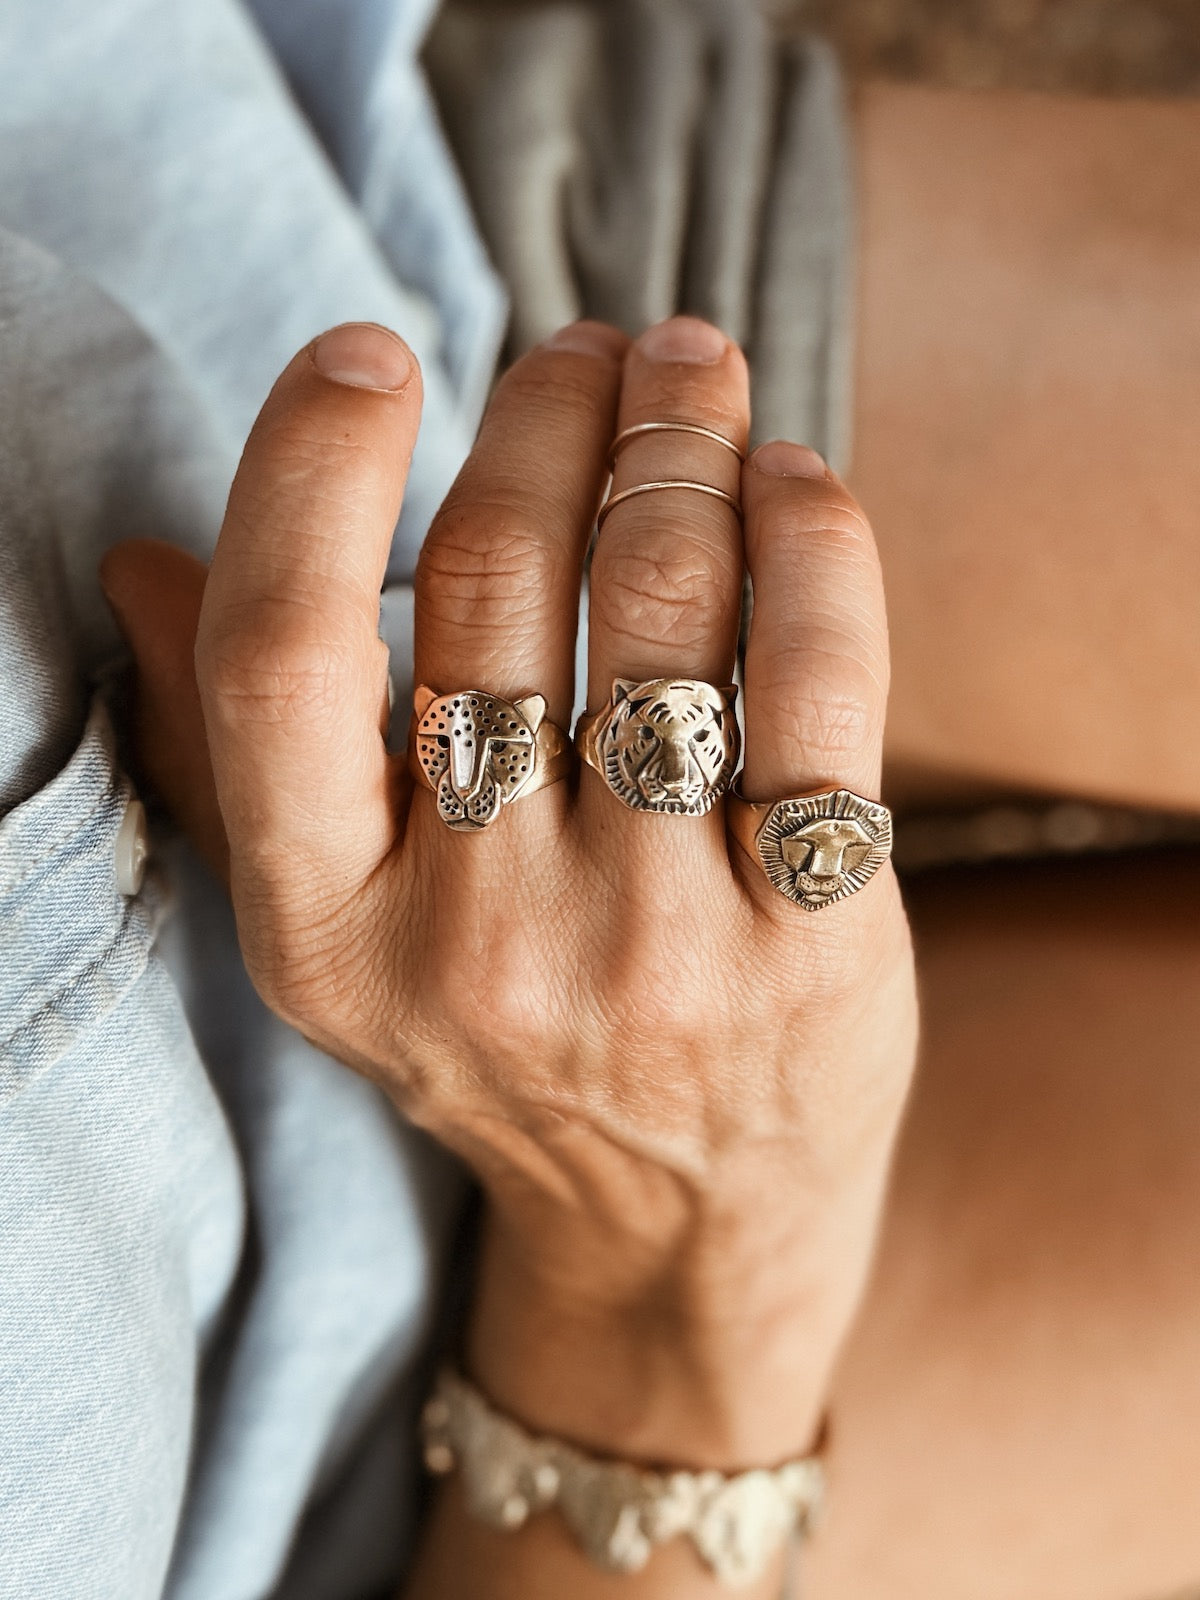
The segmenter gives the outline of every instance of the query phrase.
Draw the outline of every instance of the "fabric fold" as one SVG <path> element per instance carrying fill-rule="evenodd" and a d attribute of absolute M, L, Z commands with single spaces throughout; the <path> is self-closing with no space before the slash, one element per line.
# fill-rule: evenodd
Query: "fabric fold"
<path fill-rule="evenodd" d="M 434 89 L 488 245 L 513 299 L 509 353 L 519 353 L 574 316 L 595 316 L 633 333 L 672 314 L 687 312 L 713 320 L 746 349 L 751 363 L 754 438 L 791 437 L 813 445 L 844 471 L 849 453 L 852 283 L 852 177 L 839 65 L 828 45 L 779 33 L 758 6 L 735 0 L 558 0 L 532 9 L 476 0 L 449 0 L 436 22 L 426 54 Z"/>

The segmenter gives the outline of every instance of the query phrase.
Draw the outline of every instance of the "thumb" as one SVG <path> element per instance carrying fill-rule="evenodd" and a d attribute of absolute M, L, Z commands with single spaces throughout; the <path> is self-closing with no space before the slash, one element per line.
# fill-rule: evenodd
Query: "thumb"
<path fill-rule="evenodd" d="M 134 754 L 138 767 L 213 870 L 227 883 L 229 872 L 228 844 L 216 796 L 193 660 L 196 632 L 208 569 L 194 557 L 170 545 L 150 540 L 127 540 L 112 547 L 101 560 L 100 585 L 134 657 L 136 669 L 133 724 Z"/>
<path fill-rule="evenodd" d="M 379 705 L 386 679 L 387 651 L 378 634 L 380 592 L 421 414 L 421 380 L 414 356 L 397 336 L 373 324 L 348 324 L 328 331 L 292 361 L 278 380 L 247 439 L 206 585 L 197 641 L 197 672 L 218 794 L 231 846 L 232 878 L 243 938 L 280 956 L 283 923 L 310 944 L 323 919 L 348 904 L 394 848 L 401 833 L 398 800 L 406 781 L 379 732 Z"/>

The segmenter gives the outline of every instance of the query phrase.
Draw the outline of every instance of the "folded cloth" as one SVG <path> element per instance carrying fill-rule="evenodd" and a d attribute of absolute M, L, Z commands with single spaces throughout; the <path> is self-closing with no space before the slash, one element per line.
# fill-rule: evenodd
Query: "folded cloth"
<path fill-rule="evenodd" d="M 532 8 L 491 0 L 449 0 L 436 21 L 427 52 L 432 83 L 487 240 L 512 296 L 511 350 L 519 352 L 571 318 L 586 315 L 613 321 L 632 332 L 681 310 L 709 318 L 745 347 L 751 359 L 754 435 L 804 440 L 844 467 L 849 449 L 851 266 L 850 167 L 838 64 L 826 43 L 784 35 L 748 0 L 554 0 Z"/>
<path fill-rule="evenodd" d="M 104 691 L 120 646 L 94 581 L 98 558 L 115 538 L 149 534 L 209 554 L 240 441 L 274 376 L 299 346 L 337 320 L 370 317 L 398 328 L 423 361 L 427 408 L 380 610 L 402 706 L 409 686 L 413 567 L 421 536 L 472 439 L 503 331 L 506 298 L 474 227 L 417 60 L 433 0 L 6 0 L 0 36 L 0 1600 L 350 1600 L 395 1592 L 417 1503 L 411 1424 L 432 1297 L 462 1179 L 370 1086 L 330 1061 L 265 1011 L 245 977 L 225 896 L 166 825 L 155 825 L 152 870 L 139 890 L 116 870 L 137 807 Z M 759 431 L 793 433 L 837 456 L 845 397 L 845 176 L 836 75 L 826 54 L 776 43 L 749 6 L 706 0 L 558 1 L 536 12 L 491 17 L 454 6 L 433 48 L 440 89 L 489 239 L 513 294 L 515 348 L 585 311 L 635 328 L 682 306 L 712 316 L 753 350 Z"/>
<path fill-rule="evenodd" d="M 452 1165 L 398 1118 L 377 1090 L 326 1058 L 267 1012 L 247 983 L 226 899 L 179 840 L 156 828 L 152 870 L 139 893 L 117 879 L 122 835 L 138 813 L 100 685 L 119 646 L 95 579 L 106 546 L 128 534 L 166 538 L 206 557 L 212 546 L 239 445 L 274 376 L 302 343 L 337 320 L 368 317 L 396 326 L 422 358 L 427 408 L 382 610 L 403 698 L 412 567 L 421 536 L 472 439 L 504 324 L 504 295 L 477 238 L 416 63 L 429 0 L 326 6 L 328 27 L 288 32 L 288 8 L 179 0 L 6 0 L 0 32 L 0 1597 L 24 1600 L 342 1600 L 395 1590 L 417 1502 L 412 1420 L 435 1280 L 461 1181 Z M 310 92 L 339 48 L 350 47 L 333 122 Z"/>
<path fill-rule="evenodd" d="M 422 533 L 472 439 L 505 319 L 504 296 L 479 243 L 414 59 L 434 0 L 260 1 L 262 25 L 276 30 L 288 58 L 276 59 L 254 13 L 234 0 L 106 0 L 6 1 L 0 33 L 0 224 L 37 242 L 109 292 L 185 371 L 228 450 L 237 451 L 272 381 L 295 351 L 330 323 L 353 319 L 379 320 L 401 330 L 422 361 L 426 411 L 390 577 L 409 576 Z M 326 75 L 341 117 L 323 146 L 295 102 Z M 355 54 L 355 70 L 336 73 L 337 51 Z"/>

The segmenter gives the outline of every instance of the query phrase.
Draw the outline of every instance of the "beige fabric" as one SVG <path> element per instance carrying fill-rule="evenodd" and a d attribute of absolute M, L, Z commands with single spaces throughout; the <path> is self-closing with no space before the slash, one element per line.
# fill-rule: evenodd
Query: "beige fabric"
<path fill-rule="evenodd" d="M 512 296 L 511 353 L 518 353 L 567 321 L 591 314 L 635 331 L 680 309 L 709 317 L 746 347 L 753 363 L 755 438 L 786 436 L 810 443 L 844 467 L 849 444 L 850 177 L 839 73 L 833 55 L 823 43 L 778 38 L 750 0 L 556 0 L 533 7 L 449 0 L 426 51 L 430 76 L 485 237 Z"/>

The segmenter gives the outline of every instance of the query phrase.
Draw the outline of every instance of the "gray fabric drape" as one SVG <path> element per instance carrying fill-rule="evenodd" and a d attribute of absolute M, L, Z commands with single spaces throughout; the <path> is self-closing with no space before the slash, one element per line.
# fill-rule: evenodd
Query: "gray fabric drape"
<path fill-rule="evenodd" d="M 849 448 L 851 256 L 850 162 L 838 67 L 822 41 L 782 38 L 749 0 L 558 0 L 532 7 L 450 0 L 432 33 L 426 59 L 438 103 L 494 260 L 513 296 L 510 348 L 516 354 L 579 315 L 597 316 L 634 331 L 680 310 L 708 317 L 746 348 L 752 362 L 755 438 L 784 435 L 809 442 L 843 468 Z"/>

